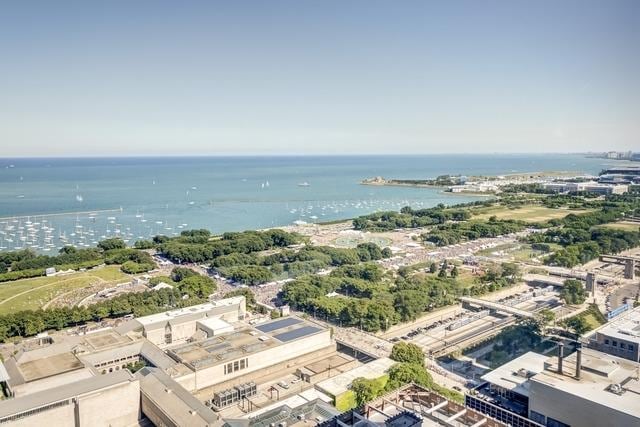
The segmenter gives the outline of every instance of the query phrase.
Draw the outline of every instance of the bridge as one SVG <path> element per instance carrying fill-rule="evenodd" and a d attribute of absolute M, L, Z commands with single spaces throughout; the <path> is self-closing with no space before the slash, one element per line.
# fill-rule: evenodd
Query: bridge
<path fill-rule="evenodd" d="M 528 283 L 532 283 L 541 285 L 545 286 L 563 287 L 565 279 L 561 277 L 556 276 L 552 276 L 540 274 L 526 274 L 523 276 L 523 280 Z"/>
<path fill-rule="evenodd" d="M 629 279 L 634 279 L 635 275 L 636 263 L 640 263 L 640 258 L 632 256 L 606 255 L 601 255 L 598 259 L 602 262 L 622 264 L 625 267 L 624 272 L 624 278 Z"/>
<path fill-rule="evenodd" d="M 527 318 L 532 318 L 535 316 L 533 313 L 513 307 L 503 304 L 499 303 L 476 298 L 464 297 L 460 297 L 459 300 L 467 304 L 471 304 L 481 306 L 495 311 L 507 313 L 518 317 Z"/>

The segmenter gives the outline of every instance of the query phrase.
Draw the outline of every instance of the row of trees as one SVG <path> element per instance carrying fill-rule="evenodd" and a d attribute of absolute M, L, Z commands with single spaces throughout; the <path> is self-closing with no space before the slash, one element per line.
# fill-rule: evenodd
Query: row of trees
<path fill-rule="evenodd" d="M 391 252 L 388 248 L 380 249 L 375 243 L 363 243 L 353 249 L 343 248 L 336 248 L 325 246 L 306 246 L 298 250 L 284 249 L 273 254 L 265 255 L 235 253 L 221 256 L 212 261 L 212 267 L 222 275 L 234 281 L 249 285 L 254 285 L 267 282 L 286 273 L 286 277 L 293 278 L 307 274 L 312 274 L 328 267 L 336 267 L 348 265 L 356 265 L 362 262 L 377 260 L 391 256 Z"/>
<path fill-rule="evenodd" d="M 156 267 L 152 257 L 146 252 L 137 249 L 127 248 L 125 242 L 119 238 L 111 238 L 99 242 L 97 247 L 80 249 L 70 246 L 62 247 L 58 254 L 53 256 L 38 254 L 31 249 L 27 249 L 0 253 L 0 282 L 40 276 L 44 275 L 46 269 L 51 267 L 61 270 L 91 268 L 104 263 L 109 264 L 120 264 L 124 272 L 134 274 L 149 271 Z"/>
<path fill-rule="evenodd" d="M 430 242 L 438 246 L 445 246 L 459 243 L 463 241 L 474 240 L 481 238 L 494 237 L 511 233 L 522 231 L 526 226 L 523 222 L 511 220 L 498 220 L 494 218 L 490 218 L 490 220 L 486 222 L 475 221 L 471 222 L 449 223 L 440 225 L 436 227 L 428 233 L 422 234 L 422 240 Z"/>
<path fill-rule="evenodd" d="M 368 331 L 383 330 L 396 323 L 415 319 L 425 312 L 454 303 L 459 296 L 478 296 L 513 284 L 518 280 L 519 272 L 516 265 L 506 263 L 501 266 L 492 266 L 471 286 L 464 286 L 451 276 L 415 274 L 414 270 L 406 269 L 394 279 L 386 275 L 379 265 L 370 263 L 365 264 L 344 266 L 336 269 L 328 276 L 303 276 L 285 285 L 281 295 L 284 301 L 296 308 L 345 326 L 356 326 Z M 332 295 L 335 291 L 339 296 Z"/>
<path fill-rule="evenodd" d="M 194 230 L 182 232 L 180 236 L 171 238 L 164 236 L 154 236 L 154 243 L 157 250 L 163 255 L 175 263 L 197 263 L 210 262 L 223 255 L 236 254 L 250 254 L 270 249 L 287 247 L 301 242 L 302 238 L 297 234 L 275 229 L 264 231 L 252 231 L 225 233 L 220 237 L 213 236 L 206 230 Z"/>
<path fill-rule="evenodd" d="M 447 207 L 441 203 L 435 207 L 415 210 L 410 207 L 403 207 L 400 212 L 393 211 L 379 212 L 361 216 L 354 219 L 353 224 L 354 228 L 358 230 L 375 231 L 387 231 L 399 228 L 414 228 L 442 224 L 448 221 L 464 221 L 470 219 L 471 216 L 470 207 L 488 206 L 494 203 L 493 201 L 480 201 L 456 205 L 452 207 Z"/>
<path fill-rule="evenodd" d="M 76 326 L 92 321 L 99 321 L 106 318 L 114 318 L 132 314 L 139 316 L 144 316 L 168 310 L 206 302 L 208 297 L 215 289 L 215 283 L 212 279 L 185 268 L 175 268 L 172 273 L 172 277 L 166 278 L 175 288 L 171 289 L 162 289 L 158 291 L 150 291 L 124 294 L 86 307 L 70 307 L 54 308 L 43 310 L 27 310 L 0 316 L 0 341 L 17 336 L 25 337 L 35 335 L 46 330 L 60 330 L 67 327 Z"/>

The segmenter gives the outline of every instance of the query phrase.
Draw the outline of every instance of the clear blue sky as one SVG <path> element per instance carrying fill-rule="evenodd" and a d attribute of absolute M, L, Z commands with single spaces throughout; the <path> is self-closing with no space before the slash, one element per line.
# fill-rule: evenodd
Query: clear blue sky
<path fill-rule="evenodd" d="M 5 2 L 0 13 L 0 136 L 3 156 L 30 155 L 128 155 L 149 154 L 412 153 L 577 151 L 640 148 L 640 0 L 431 1 L 177 1 L 23 1 Z"/>

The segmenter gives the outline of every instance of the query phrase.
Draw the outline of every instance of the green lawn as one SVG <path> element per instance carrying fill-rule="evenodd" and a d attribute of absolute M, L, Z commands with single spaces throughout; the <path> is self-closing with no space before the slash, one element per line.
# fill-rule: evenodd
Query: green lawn
<path fill-rule="evenodd" d="M 569 214 L 580 214 L 592 211 L 587 209 L 568 209 L 564 208 L 556 209 L 538 205 L 530 205 L 513 209 L 503 206 L 495 206 L 476 210 L 474 218 L 486 220 L 495 215 L 499 219 L 507 219 L 520 220 L 528 222 L 541 222 L 553 219 L 562 218 Z"/>
<path fill-rule="evenodd" d="M 627 221 L 620 221 L 618 222 L 610 223 L 602 225 L 600 226 L 603 227 L 615 229 L 626 231 L 640 231 L 640 223 Z"/>
<path fill-rule="evenodd" d="M 54 298 L 66 292 L 100 283 L 117 283 L 129 280 L 129 276 L 121 272 L 118 266 L 107 266 L 102 268 L 61 276 L 32 278 L 0 283 L 0 314 L 5 314 L 23 310 L 40 308 Z"/>

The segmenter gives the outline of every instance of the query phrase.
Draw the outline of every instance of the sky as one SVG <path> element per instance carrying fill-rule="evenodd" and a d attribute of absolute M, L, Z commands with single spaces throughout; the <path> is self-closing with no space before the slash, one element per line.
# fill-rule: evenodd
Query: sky
<path fill-rule="evenodd" d="M 30 1 L 4 2 L 0 14 L 0 156 L 188 155 L 539 152 L 572 152 L 640 149 L 640 0 L 375 1 L 324 0 L 260 1 Z"/>

